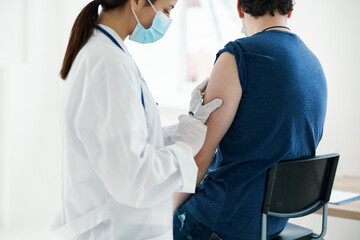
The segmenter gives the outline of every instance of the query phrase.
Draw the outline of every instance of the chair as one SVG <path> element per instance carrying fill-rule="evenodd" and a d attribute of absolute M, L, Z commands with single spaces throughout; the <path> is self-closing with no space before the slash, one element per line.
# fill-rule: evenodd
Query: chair
<path fill-rule="evenodd" d="M 331 154 L 321 156 L 289 161 L 282 161 L 271 167 L 268 173 L 264 200 L 262 210 L 261 240 L 266 240 L 267 216 L 272 216 L 286 218 L 293 218 L 305 216 L 314 212 L 323 207 L 322 226 L 322 231 L 320 235 L 314 234 L 312 230 L 308 229 L 289 223 L 281 234 L 274 239 L 278 240 L 311 239 L 324 239 L 327 228 L 327 220 L 328 204 L 335 176 L 337 166 L 339 158 L 339 154 Z"/>

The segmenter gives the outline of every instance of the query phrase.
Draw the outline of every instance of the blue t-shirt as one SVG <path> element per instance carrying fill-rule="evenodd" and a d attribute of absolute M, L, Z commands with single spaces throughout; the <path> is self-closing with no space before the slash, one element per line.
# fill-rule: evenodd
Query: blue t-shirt
<path fill-rule="evenodd" d="M 326 81 L 323 70 L 316 56 L 312 53 L 298 36 L 292 33 L 276 30 L 257 33 L 257 34 L 228 43 L 218 54 L 217 58 L 224 52 L 229 52 L 235 56 L 241 85 L 243 93 L 234 121 L 219 145 L 211 166 L 206 176 L 194 195 L 186 203 L 190 212 L 203 223 L 225 238 L 234 239 L 256 239 L 260 237 L 261 211 L 264 194 L 267 170 L 279 161 L 313 156 L 322 136 L 326 112 L 327 98 L 327 90 Z M 277 235 L 285 226 L 288 220 L 272 217 L 268 217 L 268 235 Z"/>

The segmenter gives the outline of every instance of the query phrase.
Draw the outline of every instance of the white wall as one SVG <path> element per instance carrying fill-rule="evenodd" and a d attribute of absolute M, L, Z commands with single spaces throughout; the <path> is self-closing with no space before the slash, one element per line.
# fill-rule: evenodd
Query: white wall
<path fill-rule="evenodd" d="M 4 169 L 3 165 L 4 159 L 4 152 L 3 145 L 4 141 L 2 131 L 3 133 L 3 117 L 4 119 L 2 108 L 3 110 L 4 102 L 4 97 L 3 99 L 4 93 L 3 83 L 4 79 L 3 72 L 3 68 L 4 67 L 0 66 L 0 194 L 4 192 Z M 1 227 L 4 223 L 4 218 L 3 220 L 4 212 L 4 197 L 0 197 L 0 225 Z"/>
<path fill-rule="evenodd" d="M 3 96 L 5 104 L 2 109 L 3 118 L 2 131 L 3 140 L 2 149 L 4 178 L 4 188 L 2 194 L 4 210 L 3 219 L 5 227 L 42 220 L 50 215 L 49 211 L 58 200 L 58 186 L 57 170 L 59 166 L 59 125 L 58 121 L 59 113 L 59 88 L 57 74 L 59 50 L 57 38 L 59 34 L 56 27 L 60 25 L 55 17 L 57 4 L 47 1 L 33 1 L 26 0 L 9 2 L 7 9 L 18 9 L 14 17 L 10 11 L 5 15 L 2 23 L 14 18 L 18 20 L 10 23 L 2 30 L 10 35 L 5 45 L 1 45 L 5 48 L 6 57 L 2 56 L 3 65 L 5 65 L 5 77 L 3 81 Z"/>
<path fill-rule="evenodd" d="M 357 11 L 360 6 L 360 1 L 356 0 L 345 0 L 340 2 L 333 0 L 302 0 L 296 2 L 295 9 L 293 17 L 290 21 L 290 25 L 297 34 L 299 34 L 320 59 L 327 77 L 329 93 L 327 116 L 323 139 L 318 149 L 318 153 L 322 153 L 339 152 L 341 156 L 338 171 L 338 175 L 349 175 L 360 176 L 360 80 L 360 62 L 359 58 L 360 50 L 360 29 L 358 25 L 360 22 L 360 16 Z"/>
<path fill-rule="evenodd" d="M 43 221 L 47 222 L 49 226 L 59 208 L 60 199 L 60 106 L 61 81 L 58 75 L 70 30 L 75 16 L 86 1 L 74 3 L 66 1 L 22 0 L 20 1 L 8 1 L 1 8 L 0 20 L 4 23 L 2 27 L 2 36 L 0 40 L 0 69 L 2 69 L 0 89 L 1 93 L 0 100 L 0 128 L 1 132 L 0 153 L 0 224 L 9 227 Z"/>

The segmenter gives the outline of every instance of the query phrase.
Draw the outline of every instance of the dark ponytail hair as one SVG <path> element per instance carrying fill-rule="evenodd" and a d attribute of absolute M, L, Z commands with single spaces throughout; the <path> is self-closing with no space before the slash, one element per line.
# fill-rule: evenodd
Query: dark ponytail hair
<path fill-rule="evenodd" d="M 81 12 L 78 16 L 73 26 L 65 56 L 63 61 L 63 65 L 60 74 L 61 78 L 64 80 L 66 79 L 70 71 L 72 65 L 77 55 L 81 49 L 87 42 L 91 36 L 96 25 L 98 21 L 98 9 L 101 4 L 104 10 L 108 10 L 116 8 L 121 6 L 125 4 L 128 0 L 94 0 L 87 5 Z"/>

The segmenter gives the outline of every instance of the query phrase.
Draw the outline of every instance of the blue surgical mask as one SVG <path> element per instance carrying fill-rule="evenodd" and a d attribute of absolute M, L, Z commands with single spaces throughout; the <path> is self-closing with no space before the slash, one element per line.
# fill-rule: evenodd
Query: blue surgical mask
<path fill-rule="evenodd" d="M 129 39 L 136 42 L 143 44 L 152 43 L 157 41 L 161 39 L 164 35 L 170 26 L 172 20 L 166 16 L 163 12 L 159 11 L 156 10 L 152 3 L 148 0 L 148 1 L 156 13 L 151 26 L 149 29 L 145 29 L 140 23 L 134 10 L 132 9 L 134 15 L 138 23 L 133 32 L 130 36 Z"/>

